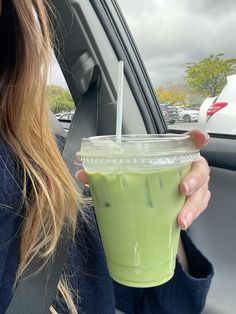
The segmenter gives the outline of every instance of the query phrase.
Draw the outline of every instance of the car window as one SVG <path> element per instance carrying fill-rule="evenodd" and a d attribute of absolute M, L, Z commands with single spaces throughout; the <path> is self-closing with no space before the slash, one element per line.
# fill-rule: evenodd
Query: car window
<path fill-rule="evenodd" d="M 222 93 L 220 101 L 225 104 L 215 104 L 213 100 L 220 95 L 229 78 L 236 73 L 236 44 L 232 31 L 236 23 L 236 2 L 232 1 L 214 3 L 210 0 L 191 1 L 179 0 L 167 0 L 134 1 L 118 0 L 119 4 L 133 35 L 149 74 L 157 98 L 170 129 L 179 130 L 187 130 L 195 128 L 199 125 L 208 131 L 214 133 L 236 134 L 236 109 L 236 94 L 227 92 L 227 100 L 223 97 L 226 92 Z M 169 114 L 167 106 L 178 107 L 177 114 L 181 108 L 185 110 L 195 110 L 195 112 L 186 112 L 186 116 Z"/>
<path fill-rule="evenodd" d="M 75 105 L 61 69 L 54 54 L 52 52 L 52 57 L 51 61 L 48 81 L 47 92 L 47 101 L 50 108 L 58 120 L 67 132 L 68 131 L 73 115 L 75 109 Z"/>

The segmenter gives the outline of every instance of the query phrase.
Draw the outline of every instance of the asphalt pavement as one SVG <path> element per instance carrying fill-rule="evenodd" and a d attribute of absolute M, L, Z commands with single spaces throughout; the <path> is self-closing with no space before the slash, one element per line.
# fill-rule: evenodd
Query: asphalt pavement
<path fill-rule="evenodd" d="M 173 124 L 169 125 L 169 129 L 172 130 L 182 130 L 187 131 L 198 128 L 198 123 L 196 122 L 186 123 L 180 122 L 176 122 Z"/>

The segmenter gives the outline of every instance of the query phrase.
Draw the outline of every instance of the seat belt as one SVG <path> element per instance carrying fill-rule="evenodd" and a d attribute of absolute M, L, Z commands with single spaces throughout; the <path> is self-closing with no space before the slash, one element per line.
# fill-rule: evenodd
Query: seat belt
<path fill-rule="evenodd" d="M 43 260 L 35 258 L 31 263 L 22 276 L 13 294 L 13 296 L 5 314 L 48 314 L 50 306 L 53 304 L 57 290 L 58 283 L 61 277 L 62 271 L 66 261 L 72 237 L 72 233 L 65 221 L 57 246 L 56 251 L 52 258 L 43 266 Z M 82 102 L 78 105 L 72 120 L 63 152 L 62 156 L 70 172 L 73 177 L 78 168 L 74 163 L 75 158 L 75 154 L 80 148 L 82 138 L 92 136 L 97 134 L 97 116 L 98 94 L 98 88 L 100 75 L 97 64 L 91 67 L 91 57 L 89 58 L 90 66 L 87 70 L 91 72 L 87 79 L 87 91 L 83 97 Z M 83 63 L 83 68 L 86 68 L 86 63 Z"/>

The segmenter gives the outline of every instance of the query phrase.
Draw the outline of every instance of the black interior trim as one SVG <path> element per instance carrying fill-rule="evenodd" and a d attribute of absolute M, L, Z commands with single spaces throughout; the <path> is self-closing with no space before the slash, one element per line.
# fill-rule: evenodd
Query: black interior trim
<path fill-rule="evenodd" d="M 215 133 L 207 132 L 210 136 L 212 138 L 225 139 L 229 139 L 236 140 L 236 135 L 232 134 L 225 134 Z M 185 131 L 183 130 L 169 129 L 168 132 L 171 133 L 181 134 L 187 132 L 187 130 Z"/>
<path fill-rule="evenodd" d="M 227 139 L 229 139 L 236 140 L 236 135 L 230 134 L 224 134 L 214 133 L 208 132 L 211 138 Z"/>
<path fill-rule="evenodd" d="M 206 158 L 210 166 L 218 167 L 219 168 L 232 170 L 236 170 L 236 136 L 234 135 L 227 135 L 223 134 L 219 136 L 219 134 L 211 134 L 210 132 L 210 140 L 208 145 L 201 151 L 201 155 Z M 174 130 L 169 130 L 169 133 L 181 134 L 185 132 L 186 131 Z"/>
<path fill-rule="evenodd" d="M 202 156 L 206 158 L 210 166 L 231 170 L 236 170 L 236 142 L 234 137 L 234 139 L 228 138 L 221 138 L 211 137 L 208 145 L 201 152 Z"/>

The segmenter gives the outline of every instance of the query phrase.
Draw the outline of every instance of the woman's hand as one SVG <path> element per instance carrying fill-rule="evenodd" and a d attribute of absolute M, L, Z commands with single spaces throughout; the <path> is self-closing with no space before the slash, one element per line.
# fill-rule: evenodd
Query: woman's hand
<path fill-rule="evenodd" d="M 202 157 L 199 161 L 193 162 L 191 170 L 182 180 L 180 184 L 180 192 L 186 196 L 186 201 L 183 207 L 178 216 L 178 222 L 179 226 L 183 229 L 187 229 L 196 218 L 204 211 L 208 204 L 211 195 L 208 189 L 208 184 L 210 176 L 210 169 L 206 160 Z M 205 132 L 198 130 L 194 130 L 187 133 L 192 137 L 192 139 L 196 146 L 200 149 L 207 145 L 209 140 L 209 135 Z"/>
<path fill-rule="evenodd" d="M 75 175 L 76 179 L 80 180 L 82 183 L 87 184 L 88 184 L 88 178 L 85 171 L 83 170 L 85 169 L 80 169 Z"/>
<path fill-rule="evenodd" d="M 183 207 L 178 216 L 178 222 L 179 226 L 183 229 L 187 229 L 191 224 L 204 210 L 207 206 L 211 195 L 208 189 L 209 175 L 210 170 L 208 165 L 205 159 L 201 157 L 201 160 L 197 161 L 192 164 L 191 171 L 183 179 L 180 184 L 180 192 L 186 196 L 186 201 Z M 188 132 L 196 146 L 200 149 L 207 145 L 209 138 L 208 134 L 199 130 L 192 130 L 194 131 Z M 86 174 L 84 170 L 81 170 L 76 173 L 77 180 L 78 179 L 85 184 L 88 184 L 88 179 Z"/>

